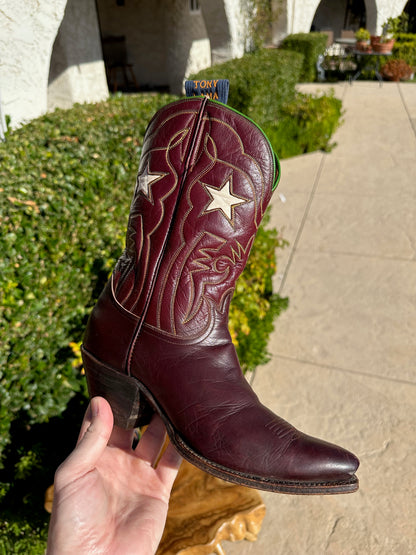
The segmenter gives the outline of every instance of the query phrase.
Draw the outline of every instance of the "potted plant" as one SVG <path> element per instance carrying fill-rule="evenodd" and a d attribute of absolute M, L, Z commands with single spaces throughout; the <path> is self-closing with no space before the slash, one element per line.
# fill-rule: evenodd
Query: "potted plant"
<path fill-rule="evenodd" d="M 373 51 L 379 53 L 386 53 L 386 54 L 391 52 L 394 45 L 395 39 L 383 34 L 379 36 L 371 36 L 371 46 Z"/>
<path fill-rule="evenodd" d="M 391 17 L 384 23 L 381 36 L 371 36 L 371 45 L 374 52 L 383 53 L 390 53 L 393 48 L 396 34 L 404 29 L 407 29 L 408 23 L 408 18 L 407 14 L 402 14 L 396 18 Z"/>
<path fill-rule="evenodd" d="M 411 66 L 407 64 L 404 60 L 400 59 L 393 59 L 387 61 L 381 68 L 380 72 L 383 78 L 393 81 L 407 80 L 410 79 L 412 72 Z"/>
<path fill-rule="evenodd" d="M 370 48 L 370 33 L 367 29 L 363 28 L 358 29 L 355 33 L 356 45 L 355 43 L 356 50 L 363 51 L 368 51 Z"/>

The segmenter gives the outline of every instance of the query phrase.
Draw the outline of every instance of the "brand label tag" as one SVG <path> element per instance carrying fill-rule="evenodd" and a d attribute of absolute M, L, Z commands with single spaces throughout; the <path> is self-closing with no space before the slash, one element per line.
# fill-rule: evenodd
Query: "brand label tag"
<path fill-rule="evenodd" d="M 199 96 L 205 96 L 213 100 L 217 100 L 225 104 L 227 103 L 229 90 L 229 80 L 223 79 L 209 79 L 205 80 L 189 80 L 185 82 L 186 97 Z"/>

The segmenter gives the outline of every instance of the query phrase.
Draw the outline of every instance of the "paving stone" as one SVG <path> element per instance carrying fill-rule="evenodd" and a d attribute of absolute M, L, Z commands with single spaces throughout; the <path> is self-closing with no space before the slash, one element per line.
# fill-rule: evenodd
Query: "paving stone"
<path fill-rule="evenodd" d="M 412 554 L 416 545 L 416 523 L 415 482 L 412 477 L 416 452 L 414 439 L 416 424 L 415 399 L 416 387 L 404 383 L 354 374 L 327 367 L 274 357 L 268 365 L 256 372 L 255 388 L 262 401 L 278 414 L 306 432 L 349 448 L 359 456 L 361 463 L 358 473 L 361 488 L 354 494 L 331 496 L 293 496 L 269 493 L 260 493 L 266 505 L 266 516 L 257 541 L 252 544 L 245 542 L 238 544 L 223 543 L 226 555 L 287 555 Z"/>
<path fill-rule="evenodd" d="M 398 199 L 393 199 L 389 196 L 372 195 L 316 194 L 311 205 L 308 217 L 297 250 L 354 254 L 365 256 L 398 259 L 416 260 L 416 219 L 415 215 L 416 203 L 416 185 L 414 194 L 401 194 Z"/>

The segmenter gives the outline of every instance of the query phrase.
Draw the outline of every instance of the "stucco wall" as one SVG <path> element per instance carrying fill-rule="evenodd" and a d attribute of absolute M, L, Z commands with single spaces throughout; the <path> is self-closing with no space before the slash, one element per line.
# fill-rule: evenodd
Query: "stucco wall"
<path fill-rule="evenodd" d="M 36 117 L 55 106 L 70 106 L 73 102 L 96 101 L 108 95 L 101 54 L 98 24 L 95 11 L 95 0 L 0 0 L 0 117 L 5 114 L 11 117 L 12 126 L 17 126 Z M 139 85 L 168 85 L 173 92 L 181 93 L 184 77 L 211 64 L 211 46 L 214 52 L 214 60 L 242 56 L 246 38 L 246 25 L 243 8 L 247 0 L 200 0 L 201 9 L 200 13 L 189 13 L 189 0 L 126 0 L 124 6 L 117 6 L 116 0 L 98 0 L 102 35 L 122 34 L 126 36 L 127 47 Z M 275 41 L 286 34 L 309 31 L 320 0 L 285 0 L 280 20 L 274 23 Z M 367 15 L 367 26 L 371 32 L 380 32 L 383 23 L 388 17 L 400 15 L 408 0 L 365 0 Z"/>
<path fill-rule="evenodd" d="M 54 2 L 42 2 L 35 0 L 3 0 L 0 9 L 0 84 L 2 107 L 2 112 L 11 117 L 11 125 L 15 127 L 38 116 L 47 110 L 47 92 L 50 56 L 54 40 L 64 13 L 66 0 L 54 0 Z"/>
<path fill-rule="evenodd" d="M 229 26 L 231 39 L 231 46 L 230 53 L 232 58 L 240 57 L 244 54 L 247 37 L 247 23 L 245 17 L 245 12 L 244 8 L 245 2 L 232 0 L 224 0 L 224 7 Z"/>
<path fill-rule="evenodd" d="M 231 57 L 232 43 L 231 32 L 229 23 L 223 0 L 206 0 L 201 2 L 201 10 L 211 45 L 212 59 L 213 63 L 218 63 Z"/>
<path fill-rule="evenodd" d="M 376 28 L 378 33 L 381 33 L 383 23 L 390 17 L 395 17 L 401 14 L 407 4 L 407 0 L 378 0 L 376 3 L 377 7 L 377 11 Z"/>

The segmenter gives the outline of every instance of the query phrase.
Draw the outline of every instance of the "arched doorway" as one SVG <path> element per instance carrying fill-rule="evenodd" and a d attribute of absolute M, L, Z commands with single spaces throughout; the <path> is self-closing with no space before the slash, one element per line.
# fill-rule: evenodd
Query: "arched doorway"
<path fill-rule="evenodd" d="M 366 8 L 364 0 L 340 0 L 336 2 L 332 0 L 322 0 L 319 5 L 315 13 L 311 27 L 311 31 L 332 31 L 335 37 L 341 37 L 343 32 L 348 31 L 352 33 L 361 27 L 366 27 Z"/>
<path fill-rule="evenodd" d="M 123 41 L 127 64 L 131 64 L 135 79 L 141 90 L 152 89 L 168 89 L 174 93 L 181 94 L 184 77 L 188 72 L 197 71 L 211 64 L 210 44 L 201 8 L 196 0 L 121 0 L 96 0 L 103 44 L 115 37 Z M 104 52 L 107 61 L 111 53 L 110 48 L 108 53 Z"/>
<path fill-rule="evenodd" d="M 409 0 L 406 5 L 403 12 L 409 15 L 409 23 L 408 32 L 411 33 L 416 33 L 416 0 Z"/>

